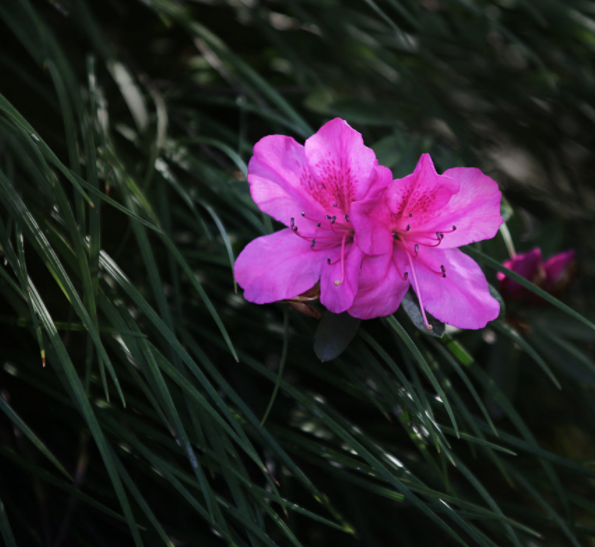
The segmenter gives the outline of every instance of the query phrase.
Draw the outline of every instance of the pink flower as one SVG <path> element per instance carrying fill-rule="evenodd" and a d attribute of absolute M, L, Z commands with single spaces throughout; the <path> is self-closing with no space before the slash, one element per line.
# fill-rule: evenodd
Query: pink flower
<path fill-rule="evenodd" d="M 572 279 L 572 266 L 575 256 L 575 250 L 570 250 L 559 253 L 551 257 L 544 263 L 541 248 L 535 248 L 529 252 L 518 254 L 513 258 L 503 262 L 504 266 L 512 270 L 550 293 L 561 293 Z M 533 294 L 515 281 L 505 276 L 505 274 L 499 272 L 497 276 L 500 282 L 500 291 L 504 297 L 517 300 L 527 297 L 532 298 Z"/>
<path fill-rule="evenodd" d="M 501 224 L 500 209 L 501 195 L 495 182 L 476 168 L 453 168 L 438 176 L 429 154 L 423 154 L 412 174 L 392 182 L 380 196 L 353 204 L 351 217 L 360 249 L 370 257 L 363 264 L 357 296 L 349 313 L 362 319 L 391 314 L 396 310 L 411 283 L 417 295 L 427 328 L 432 330 L 426 319 L 424 308 L 441 321 L 460 328 L 474 329 L 481 328 L 499 315 L 499 304 L 490 294 L 486 278 L 477 264 L 456 247 L 493 237 Z"/>
<path fill-rule="evenodd" d="M 235 263 L 234 274 L 248 301 L 261 304 L 293 298 L 307 291 L 320 281 L 320 300 L 331 312 L 340 313 L 350 308 L 356 295 L 364 253 L 354 242 L 355 236 L 350 217 L 352 205 L 359 200 L 375 197 L 390 183 L 392 176 L 389 169 L 378 165 L 374 152 L 363 144 L 362 136 L 342 120 L 337 118 L 327 123 L 315 134 L 307 139 L 304 146 L 287 136 L 275 135 L 264 137 L 254 146 L 254 154 L 249 163 L 248 176 L 252 198 L 260 209 L 288 227 L 273 234 L 261 237 L 248 244 Z"/>

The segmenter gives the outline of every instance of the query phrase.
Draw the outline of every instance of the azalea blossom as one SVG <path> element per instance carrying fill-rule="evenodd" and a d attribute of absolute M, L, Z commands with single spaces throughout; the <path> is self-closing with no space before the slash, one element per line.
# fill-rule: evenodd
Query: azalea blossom
<path fill-rule="evenodd" d="M 337 118 L 327 123 L 302 146 L 289 136 L 274 135 L 263 138 L 255 146 L 248 168 L 248 179 L 252 198 L 261 210 L 287 226 L 284 230 L 258 238 L 249 243 L 236 260 L 234 274 L 247 300 L 260 304 L 295 298 L 320 283 L 320 300 L 331 312 L 340 313 L 350 309 L 358 291 L 360 274 L 368 269 L 361 266 L 365 255 L 355 242 L 354 228 L 350 217 L 353 204 L 361 200 L 375 198 L 392 181 L 390 169 L 378 165 L 374 152 L 363 144 L 362 136 L 341 119 Z"/>
<path fill-rule="evenodd" d="M 429 154 L 423 154 L 412 174 L 392 182 L 380 196 L 352 204 L 351 218 L 357 237 L 358 246 L 369 258 L 363 262 L 358 294 L 349 313 L 363 319 L 391 314 L 397 309 L 409 286 L 413 286 L 428 330 L 432 329 L 426 318 L 424 309 L 441 321 L 460 328 L 475 329 L 483 327 L 499 315 L 499 304 L 490 294 L 487 281 L 480 267 L 457 247 L 493 237 L 501 224 L 500 207 L 501 196 L 497 183 L 475 168 L 452 168 L 438 176 Z"/>
<path fill-rule="evenodd" d="M 502 264 L 548 292 L 556 294 L 561 293 L 572 279 L 573 270 L 572 266 L 575 258 L 575 250 L 568 250 L 554 255 L 544 262 L 540 248 L 534 248 L 530 252 L 518 254 Z M 500 271 L 497 275 L 500 282 L 500 291 L 502 296 L 514 300 L 519 300 L 526 297 L 533 298 L 533 293 L 515 281 L 507 277 Z"/>

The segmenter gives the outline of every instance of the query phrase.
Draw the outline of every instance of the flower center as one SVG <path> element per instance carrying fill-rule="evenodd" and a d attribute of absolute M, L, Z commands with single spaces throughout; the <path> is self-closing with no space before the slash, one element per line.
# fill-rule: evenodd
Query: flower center
<path fill-rule="evenodd" d="M 431 267 L 419 256 L 420 246 L 429 247 L 438 247 L 442 242 L 446 234 L 454 232 L 457 228 L 453 224 L 452 229 L 433 232 L 421 229 L 412 228 L 412 224 L 408 223 L 405 229 L 397 228 L 392 234 L 396 245 L 403 249 L 406 253 L 410 270 L 412 274 L 414 287 L 419 303 L 423 319 L 427 329 L 430 331 L 434 328 L 428 323 L 423 304 L 422 296 L 416 273 L 415 262 L 419 262 L 432 272 L 444 278 L 447 276 L 445 267 L 441 264 L 439 272 L 435 270 Z M 404 280 L 408 280 L 408 272 L 402 274 L 393 254 L 393 260 L 399 274 Z M 409 218 L 413 217 L 413 214 L 409 214 Z"/>
<path fill-rule="evenodd" d="M 295 222 L 295 218 L 291 216 L 290 223 L 292 231 L 299 237 L 310 242 L 311 251 L 325 251 L 336 247 L 341 246 L 340 258 L 333 263 L 329 257 L 326 264 L 333 265 L 340 261 L 341 265 L 341 278 L 334 281 L 334 285 L 338 286 L 343 283 L 345 275 L 345 260 L 350 251 L 345 252 L 345 245 L 353 240 L 354 230 L 350 223 L 349 214 L 337 215 L 326 214 L 324 218 L 318 219 L 307 216 L 305 212 L 301 212 L 301 217 L 308 222 L 315 225 L 310 228 L 314 230 L 314 234 L 306 234 L 301 232 Z M 337 208 L 338 204 L 332 205 Z"/>

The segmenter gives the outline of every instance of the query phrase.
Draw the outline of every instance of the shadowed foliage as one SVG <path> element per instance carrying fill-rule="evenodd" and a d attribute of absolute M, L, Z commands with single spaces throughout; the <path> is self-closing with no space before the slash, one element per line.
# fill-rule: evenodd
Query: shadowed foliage
<path fill-rule="evenodd" d="M 595 546 L 595 403 L 593 256 L 594 43 L 595 7 L 585 0 L 297 0 L 106 0 L 3 0 L 0 4 L 0 290 L 0 535 L 7 546 L 372 546 Z M 398 178 L 411 172 L 421 153 L 430 151 L 440 172 L 452 166 L 476 165 L 498 181 L 505 196 L 503 229 L 495 239 L 464 249 L 482 266 L 502 307 L 501 317 L 480 331 L 457 331 L 434 320 L 434 336 L 428 336 L 412 298 L 393 316 L 354 324 L 341 315 L 318 320 L 284 304 L 258 306 L 245 302 L 231 275 L 234 257 L 253 239 L 277 228 L 251 201 L 245 167 L 255 142 L 267 134 L 289 134 L 301 142 L 335 115 L 347 119 Z M 543 300 L 502 302 L 495 274 L 511 250 L 528 250 L 539 244 L 546 257 L 563 248 L 576 248 L 578 276 L 559 300 L 510 273 Z"/>

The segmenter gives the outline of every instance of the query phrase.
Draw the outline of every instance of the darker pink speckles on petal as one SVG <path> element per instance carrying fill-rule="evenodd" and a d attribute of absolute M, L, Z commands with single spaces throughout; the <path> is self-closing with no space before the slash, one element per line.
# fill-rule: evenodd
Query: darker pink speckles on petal
<path fill-rule="evenodd" d="M 457 193 L 460 187 L 459 183 L 452 178 L 437 174 L 429 154 L 423 154 L 412 174 L 396 181 L 386 191 L 386 204 L 393 213 L 412 218 L 412 225 L 419 227 L 421 223 L 436 215 L 439 210 L 447 204 L 453 194 Z"/>
<path fill-rule="evenodd" d="M 344 120 L 337 118 L 326 124 L 314 135 L 305 141 L 305 152 L 309 168 L 316 183 L 318 191 L 311 195 L 326 208 L 333 207 L 335 203 L 344 214 L 348 214 L 353 201 L 363 199 L 366 195 L 373 180 L 377 177 L 376 168 L 377 162 L 374 152 L 363 144 L 363 139 L 360 133 L 351 128 Z"/>

